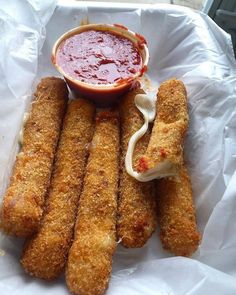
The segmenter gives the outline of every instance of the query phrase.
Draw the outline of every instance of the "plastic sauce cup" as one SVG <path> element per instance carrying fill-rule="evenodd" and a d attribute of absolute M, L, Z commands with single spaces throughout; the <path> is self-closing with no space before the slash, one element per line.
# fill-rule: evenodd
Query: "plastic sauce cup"
<path fill-rule="evenodd" d="M 65 79 L 71 90 L 80 95 L 93 101 L 96 105 L 101 106 L 108 106 L 114 104 L 118 99 L 122 95 L 131 89 L 136 82 L 138 77 L 141 77 L 147 69 L 149 58 L 149 53 L 147 45 L 145 39 L 139 34 L 133 32 L 121 25 L 97 24 L 90 24 L 86 25 L 80 26 L 67 32 L 60 37 L 56 42 L 53 47 L 52 52 L 52 62 L 57 70 L 63 75 Z M 62 68 L 57 62 L 56 57 L 57 51 L 61 43 L 67 39 L 73 36 L 89 30 L 102 31 L 113 33 L 116 35 L 126 38 L 131 41 L 138 50 L 141 56 L 142 60 L 142 68 L 127 79 L 122 79 L 112 84 L 94 84 L 81 81 L 72 77 L 62 69 Z"/>

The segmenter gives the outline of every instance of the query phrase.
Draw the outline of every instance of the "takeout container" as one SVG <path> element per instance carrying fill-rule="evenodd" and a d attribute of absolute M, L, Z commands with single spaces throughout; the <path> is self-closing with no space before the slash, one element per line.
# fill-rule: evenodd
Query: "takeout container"
<path fill-rule="evenodd" d="M 149 53 L 147 45 L 145 39 L 140 35 L 131 31 L 125 27 L 121 25 L 113 24 L 115 25 L 107 24 L 89 24 L 87 25 L 83 25 L 68 31 L 59 38 L 54 45 L 52 51 L 52 62 L 57 70 L 63 75 L 67 83 L 71 89 L 76 93 L 90 99 L 98 105 L 103 106 L 108 106 L 114 104 L 121 95 L 128 91 L 134 86 L 137 81 L 137 78 L 142 76 L 147 69 L 149 58 Z M 71 37 L 87 30 L 93 30 L 108 31 L 115 34 L 126 38 L 133 42 L 136 47 L 137 47 L 142 58 L 142 69 L 136 73 L 131 77 L 127 79 L 122 80 L 112 84 L 103 85 L 86 83 L 76 79 L 70 76 L 66 73 L 63 70 L 57 63 L 56 58 L 57 49 L 63 41 Z"/>
<path fill-rule="evenodd" d="M 60 0 L 51 18 L 53 10 L 48 1 L 40 1 L 40 5 L 26 5 L 26 1 L 10 1 L 18 7 L 9 11 L 9 1 L 2 1 L 1 9 L 7 13 L 1 13 L 1 20 L 6 29 L 0 30 L 2 55 L 1 72 L 3 78 L 0 80 L 1 90 L 0 127 L 1 134 L 0 149 L 0 173 L 1 185 L 0 190 L 3 195 L 9 181 L 9 173 L 14 161 L 17 148 L 17 137 L 26 104 L 29 100 L 24 94 L 30 94 L 33 81 L 52 73 L 50 58 L 55 35 L 60 36 L 69 28 L 76 27 L 80 21 L 87 18 L 92 22 L 123 22 L 138 32 L 142 32 L 149 41 L 149 49 L 152 59 L 149 63 L 149 76 L 152 87 L 157 87 L 159 83 L 172 77 L 177 77 L 185 82 L 189 94 L 190 128 L 185 141 L 186 152 L 185 156 L 193 179 L 193 188 L 198 225 L 203 235 L 202 244 L 199 250 L 192 258 L 174 257 L 162 248 L 157 231 L 143 248 L 127 249 L 118 244 L 113 260 L 113 269 L 110 284 L 106 295 L 120 295 L 182 294 L 201 295 L 206 294 L 229 295 L 236 294 L 236 237 L 235 233 L 236 179 L 235 167 L 236 123 L 235 97 L 236 67 L 230 36 L 214 24 L 206 15 L 179 6 L 162 4 L 146 5 L 123 3 Z M 53 295 L 70 295 L 65 287 L 63 274 L 57 281 L 49 283 L 42 280 L 30 278 L 19 265 L 19 258 L 22 242 L 0 233 L 0 295 L 16 294 Z M 45 24 L 49 18 L 46 37 L 44 42 Z M 57 1 L 51 1 L 55 6 Z"/>

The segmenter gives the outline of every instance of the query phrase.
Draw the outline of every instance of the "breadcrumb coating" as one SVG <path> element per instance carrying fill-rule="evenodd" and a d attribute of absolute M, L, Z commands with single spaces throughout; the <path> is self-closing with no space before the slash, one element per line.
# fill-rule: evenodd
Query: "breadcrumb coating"
<path fill-rule="evenodd" d="M 118 176 L 119 170 L 119 122 L 116 112 L 106 111 L 108 112 L 99 112 L 96 117 L 95 130 L 94 136 L 91 145 L 82 194 L 79 203 L 79 208 L 73 243 L 69 253 L 66 274 L 66 281 L 70 291 L 75 294 L 86 295 L 99 295 L 104 293 L 108 285 L 110 275 L 112 267 L 112 257 L 116 247 L 116 227 Z"/>
<path fill-rule="evenodd" d="M 125 157 L 130 137 L 143 125 L 143 120 L 142 115 L 136 107 L 134 101 L 135 96 L 140 93 L 145 93 L 140 89 L 127 93 L 120 105 L 121 127 L 121 172 L 119 190 L 118 216 L 117 233 L 118 237 L 121 241 L 122 245 L 129 248 L 134 248 L 141 247 L 145 244 L 152 234 L 156 227 L 156 206 L 154 191 L 154 182 L 140 182 L 133 178 L 126 172 L 125 163 Z M 150 133 L 148 133 L 138 141 L 134 153 L 133 162 L 135 168 L 139 158 L 145 151 L 150 137 Z"/>
<path fill-rule="evenodd" d="M 158 180 L 156 185 L 157 191 L 157 204 L 158 220 L 160 227 L 160 236 L 163 248 L 172 252 L 177 255 L 186 256 L 192 255 L 197 248 L 200 242 L 200 234 L 197 229 L 192 193 L 190 177 L 187 170 L 184 166 L 179 170 L 179 175 L 171 178 L 165 178 Z"/>
<path fill-rule="evenodd" d="M 91 141 L 94 129 L 94 121 L 95 107 L 90 103 L 82 99 L 70 101 L 64 121 L 58 148 L 48 197 L 45 212 L 39 232 L 27 241 L 25 245 L 21 261 L 24 268 L 31 275 L 48 280 L 56 278 L 62 271 L 66 262 L 68 252 L 72 241 L 74 225 L 75 223 L 79 198 L 82 187 L 83 178 L 88 152 L 88 145 Z"/>
<path fill-rule="evenodd" d="M 189 119 L 188 115 L 186 90 L 184 85 L 180 80 L 172 79 L 161 84 L 157 97 L 157 112 L 149 144 L 145 153 L 139 160 L 138 171 L 141 172 L 157 167 L 160 163 L 167 162 L 176 167 L 176 172 L 183 163 L 182 151 L 183 151 L 182 145 L 184 137 L 188 127 L 188 123 Z"/>
<path fill-rule="evenodd" d="M 30 235 L 37 231 L 43 211 L 45 196 L 49 185 L 56 146 L 58 141 L 59 135 L 68 97 L 68 91 L 65 82 L 61 79 L 53 77 L 49 77 L 41 80 L 37 88 L 35 95 L 35 99 L 32 104 L 32 108 L 24 129 L 24 140 L 21 152 L 17 156 L 9 187 L 4 198 L 1 214 L 2 226 L 4 230 L 7 234 L 25 237 Z"/>

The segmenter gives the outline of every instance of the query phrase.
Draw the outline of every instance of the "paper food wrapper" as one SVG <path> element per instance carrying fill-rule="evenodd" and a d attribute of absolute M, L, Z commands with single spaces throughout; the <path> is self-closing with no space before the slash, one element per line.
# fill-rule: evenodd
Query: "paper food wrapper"
<path fill-rule="evenodd" d="M 157 231 L 142 249 L 126 249 L 119 245 L 113 260 L 113 271 L 107 294 L 152 295 L 201 295 L 205 294 L 230 295 L 236 294 L 236 157 L 236 67 L 230 37 L 204 14 L 186 8 L 169 5 L 155 5 L 143 6 L 103 3 L 88 3 L 69 1 L 62 2 L 29 0 L 25 1 L 1 1 L 0 14 L 0 168 L 0 192 L 2 197 L 9 181 L 9 177 L 18 147 L 17 143 L 24 112 L 28 106 L 36 84 L 42 76 L 58 74 L 51 65 L 50 58 L 51 48 L 58 37 L 66 31 L 79 25 L 81 21 L 87 19 L 92 23 L 120 23 L 145 36 L 150 50 L 150 60 L 148 74 L 156 91 L 161 82 L 173 77 L 183 80 L 188 91 L 190 118 L 190 126 L 186 141 L 186 157 L 192 180 L 197 216 L 198 227 L 202 234 L 202 241 L 199 249 L 192 258 L 175 257 L 162 249 Z M 63 276 L 54 282 L 48 283 L 31 277 L 25 274 L 19 263 L 23 241 L 0 234 L 0 295 L 28 295 L 51 294 L 64 295 L 69 294 Z"/>

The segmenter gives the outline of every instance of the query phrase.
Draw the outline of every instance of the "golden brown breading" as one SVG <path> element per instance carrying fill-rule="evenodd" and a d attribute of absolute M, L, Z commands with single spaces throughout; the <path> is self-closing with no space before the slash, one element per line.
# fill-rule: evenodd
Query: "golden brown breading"
<path fill-rule="evenodd" d="M 183 166 L 180 170 L 179 175 L 172 178 L 164 178 L 157 181 L 157 202 L 158 220 L 160 227 L 160 236 L 164 249 L 168 250 L 176 254 L 176 255 L 189 256 L 197 249 L 200 241 L 200 235 L 197 229 L 195 215 L 195 211 L 193 203 L 191 184 L 187 169 Z"/>
<path fill-rule="evenodd" d="M 188 120 L 187 99 L 186 90 L 183 83 L 180 80 L 172 79 L 161 84 L 158 92 L 157 107 L 157 114 L 149 143 L 145 154 L 140 159 L 138 169 L 140 172 L 144 172 L 149 169 L 156 167 L 161 163 L 170 163 L 175 168 L 176 172 L 183 163 L 182 150 L 183 141 L 188 125 Z"/>
<path fill-rule="evenodd" d="M 72 241 L 74 225 L 75 223 L 79 198 L 82 187 L 83 178 L 88 151 L 88 145 L 92 138 L 94 126 L 94 117 L 95 109 L 93 105 L 85 100 L 79 99 L 70 102 L 67 110 L 59 143 L 48 197 L 46 205 L 46 211 L 43 217 L 41 227 L 38 233 L 27 241 L 23 253 L 21 262 L 26 271 L 34 276 L 48 280 L 56 278 L 60 273 L 64 267 L 69 249 Z"/>
<path fill-rule="evenodd" d="M 116 246 L 116 224 L 117 202 L 117 190 L 119 163 L 118 164 L 119 146 L 119 124 L 117 114 L 108 111 L 98 113 L 96 117 L 95 131 L 90 150 L 90 154 L 86 170 L 83 191 L 79 203 L 79 208 L 74 240 L 71 248 L 69 252 L 66 274 L 66 280 L 70 291 L 75 294 L 86 295 L 98 295 L 103 294 L 107 288 L 112 266 L 112 256 Z"/>
<path fill-rule="evenodd" d="M 126 171 L 124 162 L 129 140 L 132 135 L 142 126 L 143 122 L 142 115 L 136 107 L 134 101 L 136 94 L 144 92 L 140 90 L 133 91 L 127 94 L 123 99 L 120 105 L 121 127 L 121 176 L 119 190 L 118 220 L 117 231 L 118 236 L 121 240 L 122 245 L 129 248 L 142 247 L 147 241 L 155 229 L 156 227 L 156 212 L 153 182 L 140 182 L 130 176 Z M 139 140 L 135 148 L 133 161 L 135 167 L 138 160 L 145 151 L 149 140 L 150 134 L 147 134 Z"/>
<path fill-rule="evenodd" d="M 22 149 L 17 157 L 10 184 L 5 196 L 1 214 L 2 222 L 2 226 L 6 233 L 23 237 L 28 236 L 37 231 L 43 211 L 45 195 L 49 185 L 55 151 L 59 135 L 68 97 L 68 91 L 65 82 L 58 78 L 51 77 L 42 79 L 37 88 L 35 95 L 35 100 L 32 104 L 32 109 L 24 130 L 24 140 Z"/>

